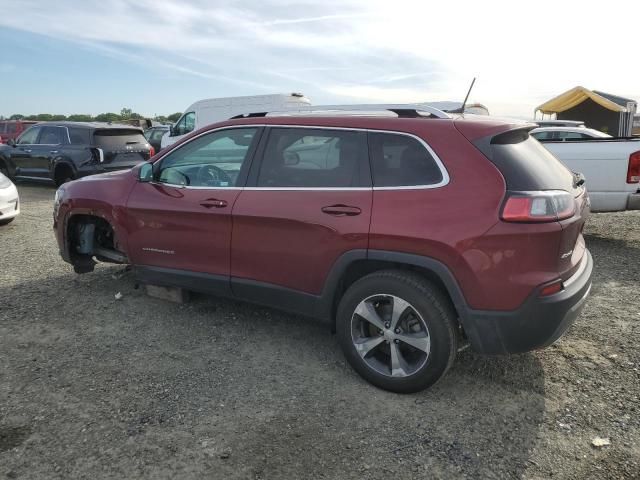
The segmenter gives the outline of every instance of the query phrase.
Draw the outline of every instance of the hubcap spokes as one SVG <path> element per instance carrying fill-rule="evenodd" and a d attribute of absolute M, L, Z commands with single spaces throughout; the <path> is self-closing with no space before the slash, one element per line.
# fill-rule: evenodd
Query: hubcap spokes
<path fill-rule="evenodd" d="M 404 377 L 414 374 L 424 366 L 430 353 L 430 337 L 428 329 L 424 320 L 412 305 L 403 299 L 393 295 L 380 294 L 369 297 L 358 304 L 351 319 L 351 330 L 353 343 L 359 355 L 369 367 L 381 374 L 393 377 Z"/>

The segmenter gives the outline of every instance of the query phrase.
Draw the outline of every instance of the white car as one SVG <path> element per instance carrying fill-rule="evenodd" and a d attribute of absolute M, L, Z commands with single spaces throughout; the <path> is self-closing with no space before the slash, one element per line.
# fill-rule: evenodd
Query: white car
<path fill-rule="evenodd" d="M 584 127 L 542 127 L 534 129 L 530 132 L 530 135 L 538 140 L 542 141 L 555 140 L 560 141 L 583 140 L 593 138 L 612 138 L 611 136 L 598 130 Z"/>
<path fill-rule="evenodd" d="M 0 172 L 0 226 L 10 223 L 20 213 L 19 198 L 18 191 L 12 181 Z"/>

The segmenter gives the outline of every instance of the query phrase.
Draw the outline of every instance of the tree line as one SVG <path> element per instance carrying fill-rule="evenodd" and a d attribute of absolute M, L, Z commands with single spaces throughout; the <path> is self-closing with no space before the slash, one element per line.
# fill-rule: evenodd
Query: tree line
<path fill-rule="evenodd" d="M 14 114 L 6 118 L 0 116 L 0 120 L 24 120 L 47 121 L 81 121 L 114 122 L 131 119 L 141 119 L 146 117 L 135 112 L 128 108 L 122 108 L 119 114 L 111 112 L 102 113 L 94 116 L 87 114 L 73 114 L 69 115 L 55 114 L 44 114 L 30 115 Z M 176 122 L 182 114 L 180 111 L 167 116 L 155 116 L 153 120 L 163 123 Z"/>

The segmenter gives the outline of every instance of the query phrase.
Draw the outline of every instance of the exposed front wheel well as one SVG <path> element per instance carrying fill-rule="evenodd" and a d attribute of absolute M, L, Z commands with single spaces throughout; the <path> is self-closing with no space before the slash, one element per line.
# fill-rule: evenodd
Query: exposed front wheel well
<path fill-rule="evenodd" d="M 74 215 L 69 221 L 67 227 L 68 250 L 71 261 L 77 273 L 84 273 L 92 271 L 96 263 L 94 259 L 111 263 L 129 263 L 126 255 L 120 251 L 114 229 L 108 221 L 100 217 L 91 215 Z"/>

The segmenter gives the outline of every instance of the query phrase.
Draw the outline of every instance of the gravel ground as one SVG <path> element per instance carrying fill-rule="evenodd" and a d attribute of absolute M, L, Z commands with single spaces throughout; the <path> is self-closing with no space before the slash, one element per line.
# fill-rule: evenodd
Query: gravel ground
<path fill-rule="evenodd" d="M 78 277 L 59 257 L 51 229 L 53 188 L 21 185 L 22 214 L 12 225 L 0 228 L 0 477 L 33 479 L 106 478 L 192 479 L 353 478 L 536 478 L 640 478 L 640 290 L 640 212 L 592 215 L 585 236 L 597 264 L 593 292 L 581 318 L 557 344 L 544 351 L 514 356 L 486 357 L 463 351 L 448 376 L 433 389 L 414 395 L 396 395 L 379 390 L 362 381 L 349 367 L 327 325 L 264 308 L 196 295 L 189 304 L 179 305 L 147 297 L 128 273 L 118 266 L 99 266 L 94 273 Z M 609 438 L 611 445 L 597 448 L 591 444 L 594 437 Z"/>

